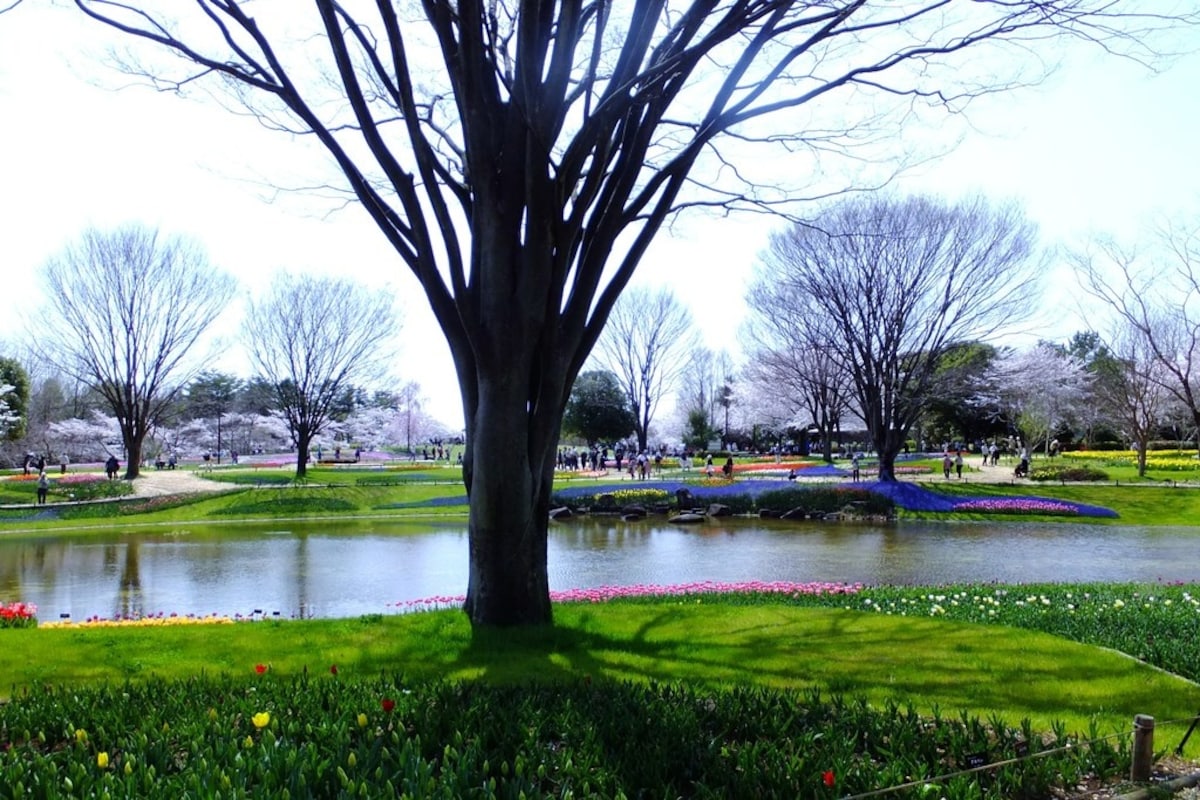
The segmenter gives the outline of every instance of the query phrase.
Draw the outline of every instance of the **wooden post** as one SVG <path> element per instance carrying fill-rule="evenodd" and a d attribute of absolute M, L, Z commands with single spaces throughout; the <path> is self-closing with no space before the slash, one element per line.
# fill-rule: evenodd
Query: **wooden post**
<path fill-rule="evenodd" d="M 1149 780 L 1153 763 L 1153 743 L 1155 722 L 1154 717 L 1140 714 L 1135 716 L 1134 723 L 1134 734 L 1131 771 L 1131 780 L 1135 782 L 1145 782 Z"/>

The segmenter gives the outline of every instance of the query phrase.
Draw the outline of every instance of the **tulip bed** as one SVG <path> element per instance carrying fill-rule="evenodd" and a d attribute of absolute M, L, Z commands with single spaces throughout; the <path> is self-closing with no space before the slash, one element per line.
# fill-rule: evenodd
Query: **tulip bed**
<path fill-rule="evenodd" d="M 1062 724 L 1045 731 L 962 714 L 920 714 L 911 706 L 760 686 L 720 689 L 590 678 L 586 668 L 517 684 L 409 680 L 399 674 L 351 675 L 335 666 L 280 673 L 260 662 L 239 676 L 25 690 L 0 707 L 0 798 L 200 796 L 225 797 L 620 797 L 648 790 L 652 796 L 837 797 L 915 782 L 895 797 L 1044 798 L 1060 789 L 1129 772 L 1128 736 L 1095 730 L 1068 733 Z M 558 602 L 658 603 L 666 610 L 689 594 L 702 603 L 822 606 L 888 616 L 946 619 L 1038 629 L 1086 643 L 1108 645 L 1192 679 L 1200 677 L 1200 586 L 1084 585 L 872 587 L 818 584 L 730 586 L 703 584 L 559 596 Z M 1017 763 L 976 773 L 961 773 L 968 765 L 1013 760 Z"/>
<path fill-rule="evenodd" d="M 36 627 L 38 623 L 36 616 L 37 607 L 29 603 L 17 602 L 9 604 L 0 601 L 0 629 L 13 628 Z"/>
<path fill-rule="evenodd" d="M 1047 797 L 1053 788 L 1128 770 L 1127 737 L 1084 745 L 1058 728 L 1047 734 L 967 717 L 920 716 L 912 707 L 890 704 L 882 708 L 816 693 L 752 688 L 721 690 L 584 679 L 555 685 L 497 686 L 485 683 L 407 682 L 399 675 L 350 680 L 331 674 L 276 679 L 269 671 L 248 680 L 203 678 L 83 689 L 39 689 L 15 698 L 0 711 L 0 798 L 115 797 L 238 797 L 257 798 L 442 797 L 834 797 L 917 781 L 916 787 L 896 797 L 990 798 Z M 982 773 L 952 775 L 970 765 L 1011 759 L 1024 754 L 1035 757 Z"/>

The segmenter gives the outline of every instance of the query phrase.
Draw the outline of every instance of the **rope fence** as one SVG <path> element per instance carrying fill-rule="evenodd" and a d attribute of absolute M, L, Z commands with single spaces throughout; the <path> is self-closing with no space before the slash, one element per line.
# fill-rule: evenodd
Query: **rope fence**
<path fill-rule="evenodd" d="M 960 777 L 996 770 L 1104 742 L 1116 740 L 1128 736 L 1128 732 L 1116 733 L 1090 740 L 1067 744 L 1035 753 L 1024 755 L 915 780 L 866 792 L 842 796 L 841 800 L 863 800 L 951 780 Z M 1135 739 L 1131 780 L 1138 781 L 1148 780 L 1153 760 L 1153 734 L 1154 730 L 1177 725 L 1190 725 L 1175 752 L 1180 755 L 1189 737 L 1200 721 L 1200 713 L 1193 717 L 1165 721 L 1156 723 L 1153 717 L 1138 715 L 1134 718 L 1133 733 Z"/>

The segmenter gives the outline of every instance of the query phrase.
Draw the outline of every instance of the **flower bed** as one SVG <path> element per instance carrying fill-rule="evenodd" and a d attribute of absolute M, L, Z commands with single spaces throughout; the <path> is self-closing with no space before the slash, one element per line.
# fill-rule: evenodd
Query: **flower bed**
<path fill-rule="evenodd" d="M 62 629 L 67 628 L 76 629 L 87 628 L 85 629 L 120 627 L 155 627 L 193 625 L 232 624 L 235 620 L 227 616 L 215 614 L 201 616 L 197 615 L 160 614 L 155 615 L 110 619 L 94 616 L 81 621 L 66 619 L 45 622 L 38 625 L 39 629 Z"/>
<path fill-rule="evenodd" d="M 19 628 L 34 627 L 38 624 L 36 616 L 37 609 L 36 605 L 20 602 L 8 604 L 0 602 L 0 629 L 7 628 Z"/>
<path fill-rule="evenodd" d="M 942 513 L 984 513 L 1062 515 L 1092 517 L 1117 517 L 1111 509 L 1049 498 L 1027 497 L 967 497 L 947 495 L 931 491 L 915 484 L 900 482 L 876 482 L 863 485 L 871 491 L 890 497 L 896 505 L 908 511 Z"/>
<path fill-rule="evenodd" d="M 850 595 L 862 590 L 863 585 L 859 583 L 814 582 L 762 581 L 736 582 L 699 581 L 682 584 L 661 585 L 655 584 L 638 584 L 630 586 L 603 586 L 550 592 L 550 599 L 556 603 L 579 602 L 598 603 L 621 599 L 738 594 L 797 598 L 803 595 Z M 407 611 L 434 610 L 460 607 L 465 601 L 465 595 L 443 595 L 393 603 L 392 607 Z"/>

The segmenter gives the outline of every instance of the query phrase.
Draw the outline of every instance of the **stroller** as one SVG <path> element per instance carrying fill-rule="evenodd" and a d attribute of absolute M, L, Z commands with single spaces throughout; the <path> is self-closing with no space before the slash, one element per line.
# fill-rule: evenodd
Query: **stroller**
<path fill-rule="evenodd" d="M 1019 478 L 1027 478 L 1029 474 L 1029 463 L 1028 459 L 1022 458 L 1014 470 L 1014 477 Z"/>

